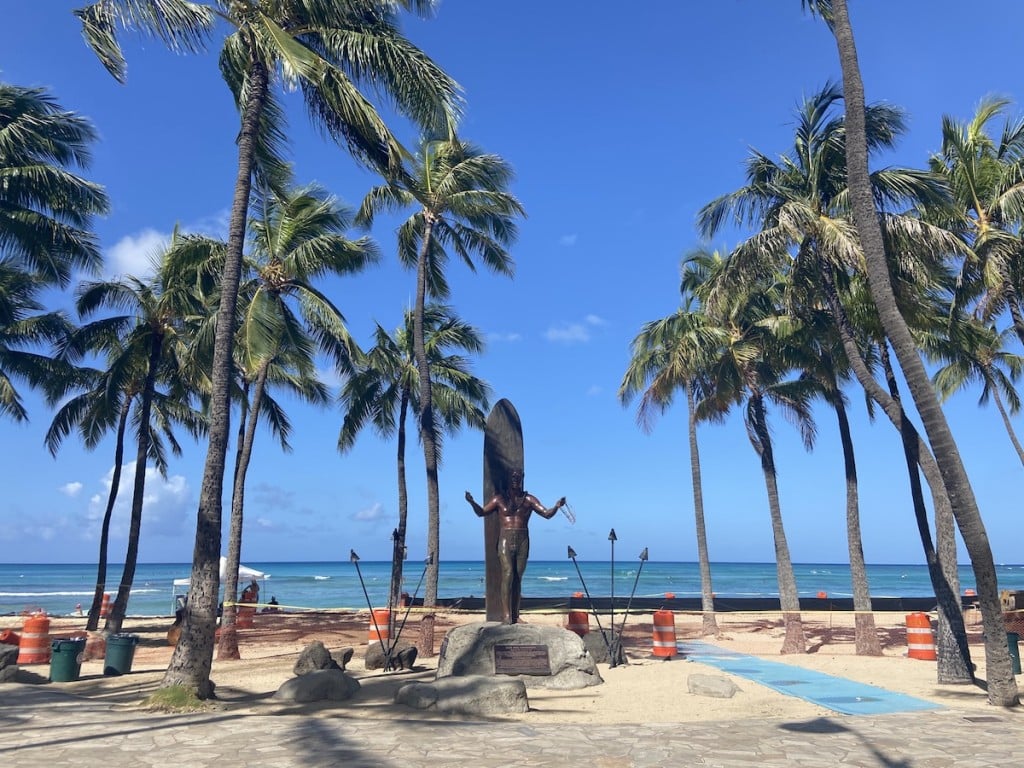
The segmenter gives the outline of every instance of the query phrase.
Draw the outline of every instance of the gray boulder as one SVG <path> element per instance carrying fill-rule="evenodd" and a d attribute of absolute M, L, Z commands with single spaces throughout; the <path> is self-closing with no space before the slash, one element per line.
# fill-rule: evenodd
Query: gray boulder
<path fill-rule="evenodd" d="M 342 701 L 349 699 L 361 688 L 358 681 L 339 669 L 322 669 L 313 671 L 285 681 L 273 696 L 274 700 L 305 703 L 323 700 Z"/>
<path fill-rule="evenodd" d="M 688 676 L 687 685 L 689 693 L 702 696 L 717 698 L 732 698 L 740 689 L 730 679 L 720 676 L 704 674 L 692 674 Z"/>
<path fill-rule="evenodd" d="M 401 644 L 391 652 L 392 656 L 392 668 L 412 670 L 413 666 L 418 655 L 418 650 L 415 645 Z M 382 644 L 374 642 L 367 647 L 364 663 L 366 669 L 384 669 L 386 661 Z"/>
<path fill-rule="evenodd" d="M 579 689 L 603 683 L 594 660 L 585 648 L 583 640 L 573 632 L 557 627 L 518 624 L 508 625 L 492 622 L 463 625 L 450 630 L 443 641 L 436 678 L 476 675 L 495 676 L 495 646 L 543 646 L 547 650 L 550 674 L 531 674 L 500 675 L 521 680 L 526 686 L 562 690 Z"/>
<path fill-rule="evenodd" d="M 342 662 L 339 664 L 321 641 L 313 641 L 301 652 L 294 666 L 293 671 L 296 676 L 301 676 L 313 671 L 325 669 L 337 669 L 344 670 L 353 653 L 353 649 L 349 648 L 344 649 L 341 653 Z"/>
<path fill-rule="evenodd" d="M 16 665 L 19 652 L 19 645 L 0 644 L 0 670 Z"/>
<path fill-rule="evenodd" d="M 496 678 L 492 676 L 449 677 L 437 680 L 432 683 L 413 682 L 399 688 L 395 696 L 396 703 L 419 709 L 443 713 L 463 714 L 477 716 L 527 712 L 529 708 L 526 687 L 522 680 L 511 678 Z"/>

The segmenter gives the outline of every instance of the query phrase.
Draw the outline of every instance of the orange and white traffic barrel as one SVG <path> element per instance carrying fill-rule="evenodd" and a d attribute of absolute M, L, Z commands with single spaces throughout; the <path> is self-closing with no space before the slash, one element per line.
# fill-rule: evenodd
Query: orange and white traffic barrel
<path fill-rule="evenodd" d="M 906 615 L 908 657 L 923 660 L 937 660 L 936 651 L 929 617 L 920 611 Z"/>
<path fill-rule="evenodd" d="M 653 620 L 653 656 L 661 658 L 670 659 L 675 657 L 678 653 L 677 649 L 674 616 L 673 611 L 659 610 L 654 613 Z"/>

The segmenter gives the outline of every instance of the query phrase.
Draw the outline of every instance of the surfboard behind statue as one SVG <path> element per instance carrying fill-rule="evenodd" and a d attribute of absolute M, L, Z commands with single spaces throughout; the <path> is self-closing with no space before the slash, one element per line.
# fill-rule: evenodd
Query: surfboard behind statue
<path fill-rule="evenodd" d="M 510 474 L 515 470 L 524 471 L 523 440 L 521 422 L 517 412 L 509 400 L 501 398 L 492 409 L 485 424 L 483 459 L 483 504 L 487 503 L 497 493 L 507 488 Z M 501 569 L 497 551 L 501 523 L 496 514 L 490 514 L 484 520 L 485 567 L 486 581 L 486 617 L 488 621 L 501 621 Z"/>

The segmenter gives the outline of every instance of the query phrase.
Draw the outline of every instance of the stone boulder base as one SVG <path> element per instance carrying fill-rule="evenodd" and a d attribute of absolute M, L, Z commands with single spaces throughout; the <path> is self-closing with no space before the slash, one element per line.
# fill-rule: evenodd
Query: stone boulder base
<path fill-rule="evenodd" d="M 344 670 L 354 651 L 351 647 L 343 649 L 337 654 L 341 659 L 340 663 L 324 645 L 321 641 L 313 641 L 301 652 L 294 666 L 293 671 L 295 675 L 300 676 L 317 670 L 328 669 L 337 669 Z"/>
<path fill-rule="evenodd" d="M 414 708 L 442 713 L 452 713 L 478 716 L 511 713 L 526 713 L 529 709 L 526 687 L 522 680 L 511 678 L 498 678 L 491 676 L 471 675 L 460 677 L 449 677 L 430 683 L 415 682 L 404 685 L 396 693 L 394 702 Z"/>
<path fill-rule="evenodd" d="M 688 676 L 687 685 L 689 693 L 704 696 L 716 698 L 732 698 L 740 689 L 730 679 L 720 676 L 704 674 L 692 674 Z"/>
<path fill-rule="evenodd" d="M 562 628 L 521 624 L 508 625 L 492 622 L 485 622 L 459 626 L 449 631 L 442 646 L 436 675 L 437 679 L 473 675 L 495 676 L 494 645 L 539 645 L 547 647 L 551 675 L 524 674 L 518 675 L 501 675 L 499 679 L 519 679 L 528 687 L 568 690 L 579 689 L 603 683 L 595 662 L 588 652 L 579 636 Z"/>
<path fill-rule="evenodd" d="M 274 700 L 302 703 L 324 700 L 343 701 L 352 697 L 360 688 L 360 683 L 340 669 L 323 669 L 310 672 L 286 681 L 273 696 Z"/>
<path fill-rule="evenodd" d="M 392 651 L 392 668 L 402 670 L 412 670 L 418 655 L 418 650 L 416 646 L 407 644 L 401 644 Z M 378 641 L 368 645 L 364 660 L 364 665 L 367 670 L 384 669 L 386 662 L 383 646 Z"/>
<path fill-rule="evenodd" d="M 19 653 L 19 645 L 0 644 L 0 670 L 17 664 L 17 660 Z"/>

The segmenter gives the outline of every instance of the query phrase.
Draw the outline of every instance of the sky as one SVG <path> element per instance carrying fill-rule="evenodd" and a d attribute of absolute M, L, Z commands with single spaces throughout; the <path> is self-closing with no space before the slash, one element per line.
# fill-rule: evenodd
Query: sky
<path fill-rule="evenodd" d="M 696 561 L 684 402 L 662 415 L 648 435 L 616 397 L 633 339 L 644 323 L 677 310 L 680 258 L 701 244 L 694 221 L 700 206 L 742 185 L 744 159 L 752 147 L 774 157 L 790 148 L 797 103 L 841 75 L 833 40 L 824 25 L 803 13 L 799 0 L 656 1 L 626 5 L 608 0 L 528 0 L 516 3 L 443 0 L 433 20 L 405 19 L 404 32 L 463 86 L 466 106 L 460 135 L 510 162 L 517 175 L 512 188 L 528 212 L 514 248 L 514 279 L 451 263 L 451 305 L 489 340 L 472 370 L 518 410 L 524 429 L 526 488 L 547 505 L 565 494 L 577 518 L 533 519 L 532 559 L 562 559 L 571 545 L 583 560 L 607 560 L 610 529 L 617 531 L 617 560 L 648 547 L 653 561 Z M 216 53 L 186 56 L 169 53 L 157 41 L 127 36 L 128 82 L 119 86 L 82 42 L 73 2 L 6 2 L 0 38 L 0 82 L 47 88 L 62 105 L 91 119 L 100 135 L 86 176 L 104 185 L 112 201 L 112 213 L 95 223 L 110 275 L 138 272 L 176 224 L 188 231 L 225 235 L 235 171 L 238 118 L 216 66 Z M 850 0 L 868 101 L 885 101 L 906 109 L 910 131 L 882 164 L 921 167 L 938 147 L 942 115 L 967 119 L 987 93 L 1022 100 L 1019 40 L 1024 4 L 976 0 L 965 14 L 961 0 Z M 284 454 L 265 431 L 259 432 L 248 480 L 242 562 L 347 560 L 351 549 L 367 560 L 388 559 L 397 513 L 395 446 L 368 431 L 345 456 L 335 450 L 342 412 L 291 404 L 292 451 Z M 0 422 L 4 461 L 0 562 L 93 562 L 114 460 L 112 439 L 90 452 L 70 438 L 55 458 L 42 445 L 52 412 L 29 394 L 30 423 Z M 832 414 L 817 407 L 818 440 L 809 454 L 788 422 L 772 413 L 783 517 L 794 562 L 843 562 L 847 558 L 841 452 Z M 699 430 L 709 545 L 712 561 L 771 562 L 774 549 L 760 465 L 737 416 Z M 865 557 L 872 563 L 923 563 L 898 438 L 888 423 L 868 421 L 859 391 L 849 390 L 858 464 Z M 951 398 L 946 409 L 982 511 L 996 563 L 1021 563 L 1020 466 L 993 407 L 978 409 L 976 390 Z M 185 455 L 148 480 L 139 558 L 144 562 L 190 562 L 205 446 L 184 439 Z M 394 258 L 396 220 L 381 219 L 371 232 L 385 255 L 379 267 L 325 285 L 358 341 L 368 345 L 375 322 L 393 330 L 413 298 L 413 277 Z M 466 489 L 481 497 L 483 434 L 471 431 L 446 438 L 440 476 L 441 560 L 482 559 L 482 524 L 462 498 Z M 378 180 L 308 124 L 298 93 L 286 98 L 296 181 L 318 183 L 354 208 Z M 422 452 L 411 441 L 408 456 L 410 502 L 409 559 L 424 558 L 426 508 Z M 113 524 L 110 561 L 123 561 L 132 480 L 128 470 Z M 415 129 L 397 120 L 394 127 L 405 143 L 415 143 Z M 707 245 L 727 250 L 737 243 L 735 234 Z M 53 301 L 70 308 L 70 293 Z"/>

